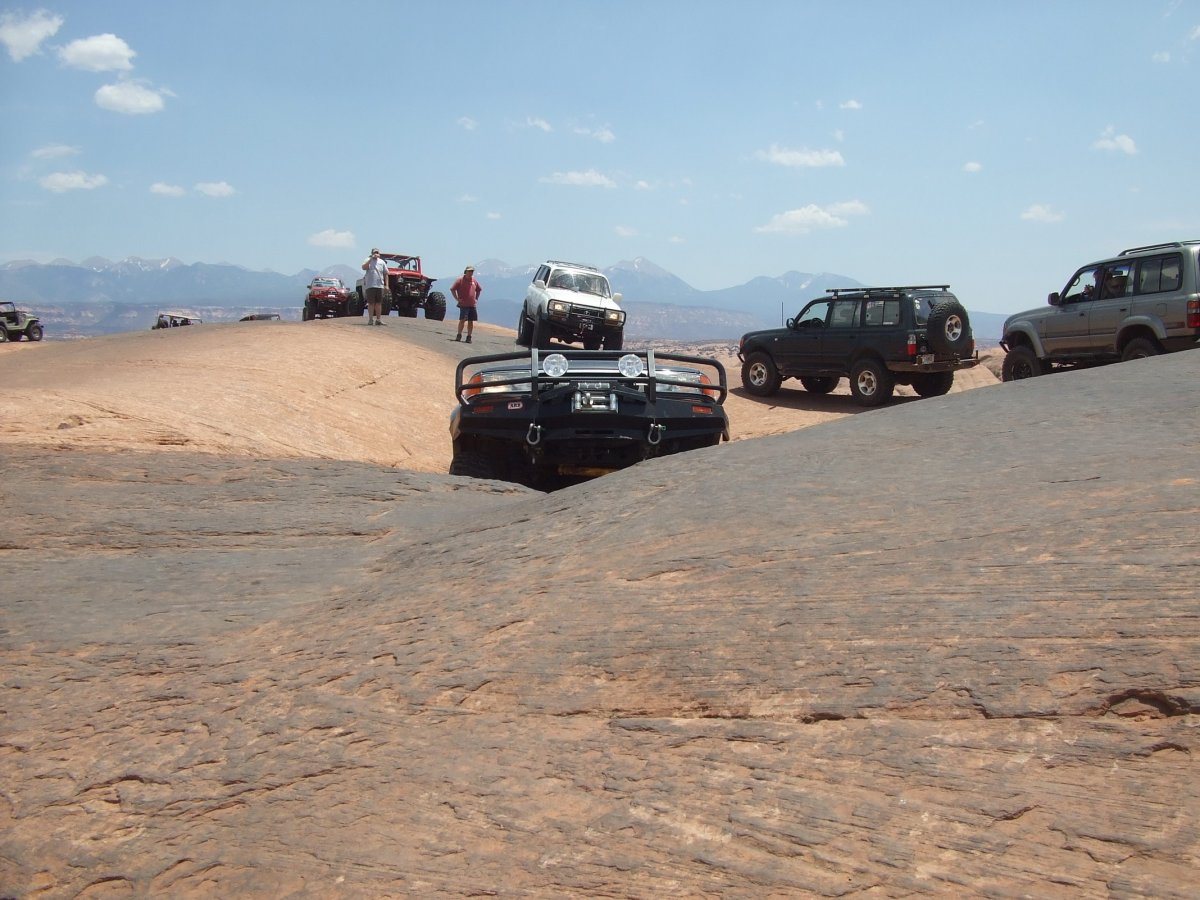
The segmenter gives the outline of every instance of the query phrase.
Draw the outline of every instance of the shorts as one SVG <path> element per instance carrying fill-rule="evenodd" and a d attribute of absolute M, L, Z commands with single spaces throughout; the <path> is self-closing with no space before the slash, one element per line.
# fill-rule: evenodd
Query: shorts
<path fill-rule="evenodd" d="M 477 309 L 473 306 L 459 306 L 459 321 L 472 322 L 478 321 Z"/>
<path fill-rule="evenodd" d="M 384 289 L 381 287 L 371 287 L 364 290 L 365 297 L 367 304 L 382 304 Z"/>

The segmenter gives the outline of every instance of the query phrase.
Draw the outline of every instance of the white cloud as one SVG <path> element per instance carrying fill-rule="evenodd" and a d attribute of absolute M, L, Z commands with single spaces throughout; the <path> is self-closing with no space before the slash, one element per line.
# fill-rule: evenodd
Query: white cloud
<path fill-rule="evenodd" d="M 151 193 L 163 196 L 178 197 L 183 196 L 186 192 L 183 187 L 162 182 L 155 182 L 149 189 Z"/>
<path fill-rule="evenodd" d="M 840 109 L 853 110 L 859 110 L 863 108 L 861 103 L 853 98 L 840 104 Z"/>
<path fill-rule="evenodd" d="M 671 236 L 668 240 L 669 243 L 674 244 L 682 244 L 686 243 L 686 239 L 680 236 Z"/>
<path fill-rule="evenodd" d="M 352 248 L 357 245 L 355 235 L 350 231 L 339 231 L 332 229 L 326 229 L 308 236 L 307 243 L 312 246 L 327 248 Z"/>
<path fill-rule="evenodd" d="M 36 159 L 54 159 L 77 155 L 81 152 L 80 148 L 61 144 L 50 144 L 32 151 L 31 156 Z"/>
<path fill-rule="evenodd" d="M 473 119 L 464 115 L 457 120 L 458 125 L 465 130 L 470 131 L 475 131 L 479 124 Z"/>
<path fill-rule="evenodd" d="M 1137 151 L 1135 143 L 1132 138 L 1124 134 L 1116 134 L 1114 126 L 1109 126 L 1102 134 L 1100 138 L 1092 145 L 1094 149 L 1117 151 L 1130 155 L 1135 155 Z"/>
<path fill-rule="evenodd" d="M 534 117 L 527 117 L 526 122 L 527 126 L 538 129 L 544 132 L 549 132 L 554 131 L 552 127 L 545 119 Z"/>
<path fill-rule="evenodd" d="M 844 131 L 841 129 L 836 129 L 833 133 L 833 137 L 836 141 L 840 142 L 844 142 Z"/>
<path fill-rule="evenodd" d="M 502 217 L 499 212 L 488 212 L 485 217 L 490 220 L 500 220 Z"/>
<path fill-rule="evenodd" d="M 62 193 L 73 190 L 91 190 L 103 186 L 108 183 L 107 177 L 101 174 L 90 175 L 82 171 L 52 173 L 39 179 L 39 183 L 45 189 L 55 193 Z"/>
<path fill-rule="evenodd" d="M 107 33 L 82 39 L 75 40 L 58 50 L 58 55 L 61 62 L 69 67 L 95 72 L 118 71 L 130 71 L 133 67 L 131 60 L 136 54 L 124 40 L 111 33 Z"/>
<path fill-rule="evenodd" d="M 652 190 L 654 189 L 650 182 L 644 179 L 639 179 L 634 186 L 636 190 Z"/>
<path fill-rule="evenodd" d="M 1065 214 L 1054 210 L 1050 206 L 1043 204 L 1033 204 L 1019 215 L 1022 220 L 1041 223 L 1056 223 L 1061 221 L 1065 218 Z"/>
<path fill-rule="evenodd" d="M 457 202 L 462 203 L 473 203 L 477 202 L 477 197 L 467 193 L 463 193 L 465 194 L 460 195 Z"/>
<path fill-rule="evenodd" d="M 832 204 L 823 208 L 814 204 L 777 214 L 765 225 L 754 228 L 755 233 L 763 233 L 806 234 L 815 229 L 837 228 L 849 225 L 847 217 L 868 214 L 869 208 L 860 201 L 850 201 Z"/>
<path fill-rule="evenodd" d="M 1200 25 L 1197 25 L 1190 33 L 1188 39 L 1192 41 L 1200 40 Z"/>
<path fill-rule="evenodd" d="M 20 18 L 16 12 L 6 12 L 0 15 L 0 42 L 5 46 L 11 59 L 15 62 L 19 62 L 26 58 L 39 52 L 41 43 L 48 38 L 53 36 L 63 24 L 64 18 L 59 15 L 52 15 L 44 10 L 40 10 Z"/>
<path fill-rule="evenodd" d="M 638 233 L 637 229 L 630 226 L 618 225 L 613 228 L 615 234 L 619 237 L 626 238 L 638 237 Z"/>
<path fill-rule="evenodd" d="M 840 167 L 846 165 L 840 151 L 832 150 L 812 150 L 804 149 L 794 150 L 780 147 L 774 143 L 767 151 L 756 151 L 755 156 L 773 164 L 789 167 Z"/>
<path fill-rule="evenodd" d="M 973 174 L 982 171 L 983 167 L 981 163 L 974 161 L 969 161 L 962 167 L 965 172 Z"/>
<path fill-rule="evenodd" d="M 615 188 L 617 184 L 611 179 L 593 169 L 585 171 L 555 172 L 552 176 L 540 178 L 541 182 L 561 185 Z"/>
<path fill-rule="evenodd" d="M 152 89 L 137 81 L 129 80 L 103 86 L 95 93 L 95 102 L 101 108 L 128 115 L 153 114 L 161 111 L 165 107 L 164 96 L 174 96 L 166 89 Z"/>
<path fill-rule="evenodd" d="M 615 141 L 615 135 L 609 128 L 605 127 L 594 129 L 580 127 L 574 129 L 574 133 L 581 136 L 590 137 L 602 143 L 607 144 Z"/>
<path fill-rule="evenodd" d="M 1171 55 L 1169 51 L 1162 51 L 1152 54 L 1151 58 L 1154 63 L 1166 64 L 1171 61 Z"/>
<path fill-rule="evenodd" d="M 219 182 L 205 182 L 197 183 L 194 187 L 195 191 L 206 196 L 217 198 L 222 198 L 231 196 L 237 192 L 228 182 L 221 181 Z"/>

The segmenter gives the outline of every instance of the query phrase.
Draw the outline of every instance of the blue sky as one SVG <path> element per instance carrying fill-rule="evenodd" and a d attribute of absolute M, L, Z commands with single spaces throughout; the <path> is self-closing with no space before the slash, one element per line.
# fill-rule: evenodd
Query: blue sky
<path fill-rule="evenodd" d="M 518 266 L 561 257 L 604 266 L 643 256 L 704 291 L 793 271 L 836 272 L 871 284 L 950 282 L 969 308 L 1006 313 L 1042 303 L 1081 264 L 1135 245 L 1200 237 L 1200 182 L 1195 161 L 1199 144 L 1200 0 L 972 3 L 769 0 L 445 2 L 91 1 L 0 7 L 0 261 L 174 256 L 186 262 L 225 262 L 286 273 L 359 262 L 372 246 L 422 255 L 430 275 L 445 276 L 487 258 Z"/>

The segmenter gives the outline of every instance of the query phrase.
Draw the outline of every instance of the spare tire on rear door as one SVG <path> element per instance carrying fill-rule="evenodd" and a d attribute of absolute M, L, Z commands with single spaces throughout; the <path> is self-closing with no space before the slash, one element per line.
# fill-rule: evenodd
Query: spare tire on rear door
<path fill-rule="evenodd" d="M 962 356 L 970 351 L 973 340 L 967 312 L 958 300 L 947 300 L 937 304 L 929 314 L 927 332 L 931 349 L 938 354 L 956 354 Z"/>

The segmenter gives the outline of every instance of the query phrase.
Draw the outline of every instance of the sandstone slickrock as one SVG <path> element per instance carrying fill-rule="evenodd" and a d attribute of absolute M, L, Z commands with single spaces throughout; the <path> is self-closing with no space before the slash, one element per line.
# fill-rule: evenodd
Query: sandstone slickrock
<path fill-rule="evenodd" d="M 0 893 L 18 896 L 425 896 L 429 895 L 748 896 L 1194 896 L 1200 839 L 1200 789 L 1194 776 L 1200 706 L 1200 600 L 1197 595 L 1200 421 L 1191 402 L 1200 354 L 1188 353 L 911 402 L 805 429 L 650 462 L 556 494 L 357 462 L 0 445 L 5 471 L 0 559 L 4 580 L 0 746 Z"/>

